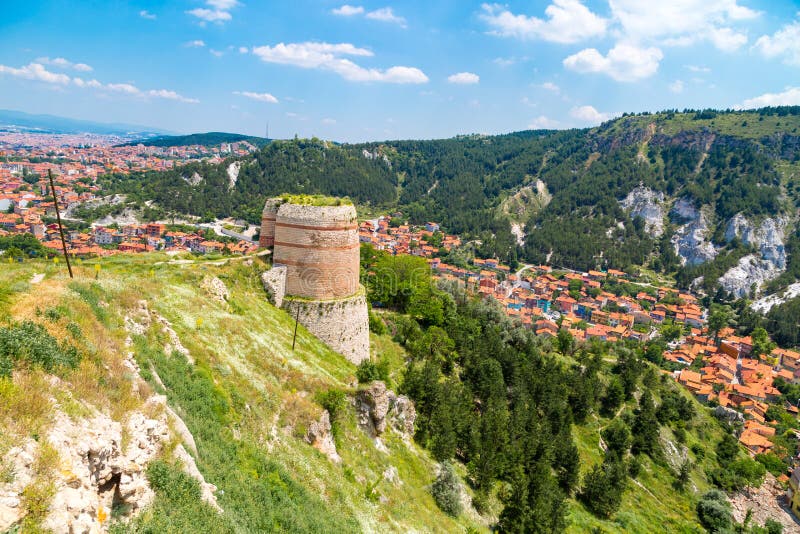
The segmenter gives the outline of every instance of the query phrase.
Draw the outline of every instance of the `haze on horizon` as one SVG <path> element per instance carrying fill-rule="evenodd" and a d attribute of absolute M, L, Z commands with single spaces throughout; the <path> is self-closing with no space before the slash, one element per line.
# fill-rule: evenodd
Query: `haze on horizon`
<path fill-rule="evenodd" d="M 176 132 L 227 131 L 263 136 L 268 121 L 270 137 L 315 136 L 343 141 L 446 137 L 467 133 L 499 133 L 532 128 L 562 128 L 592 126 L 622 113 L 677 108 L 718 108 L 800 104 L 800 14 L 797 3 L 787 0 L 685 0 L 655 4 L 633 0 L 510 2 L 503 4 L 458 1 L 354 2 L 303 0 L 291 3 L 265 3 L 243 0 L 134 1 L 118 3 L 71 3 L 55 0 L 41 0 L 7 5 L 0 26 L 0 101 L 3 108 L 105 122 L 141 124 Z"/>

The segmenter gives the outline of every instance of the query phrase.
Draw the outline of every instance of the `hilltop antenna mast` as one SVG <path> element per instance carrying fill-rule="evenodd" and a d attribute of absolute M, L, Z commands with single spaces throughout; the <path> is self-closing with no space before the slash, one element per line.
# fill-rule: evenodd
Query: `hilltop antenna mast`
<path fill-rule="evenodd" d="M 58 204 L 57 196 L 55 190 L 53 177 L 51 169 L 48 169 L 48 175 L 56 213 L 62 247 L 70 278 L 73 279 L 73 274 L 67 252 L 67 250 Z"/>

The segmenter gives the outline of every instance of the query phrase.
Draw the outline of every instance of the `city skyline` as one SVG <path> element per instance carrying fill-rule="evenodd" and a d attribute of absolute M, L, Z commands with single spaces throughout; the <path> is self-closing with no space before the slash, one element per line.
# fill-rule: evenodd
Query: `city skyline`
<path fill-rule="evenodd" d="M 446 137 L 469 133 L 500 133 L 533 128 L 589 127 L 625 112 L 655 111 L 663 109 L 751 107 L 800 104 L 800 14 L 796 3 L 743 0 L 683 1 L 653 8 L 630 0 L 485 3 L 477 2 L 303 2 L 270 4 L 233 0 L 186 0 L 175 2 L 116 2 L 88 5 L 53 0 L 7 6 L 0 28 L 0 100 L 3 108 L 105 122 L 128 122 L 177 132 L 228 131 L 263 136 L 268 122 L 271 137 L 314 136 L 342 141 Z"/>

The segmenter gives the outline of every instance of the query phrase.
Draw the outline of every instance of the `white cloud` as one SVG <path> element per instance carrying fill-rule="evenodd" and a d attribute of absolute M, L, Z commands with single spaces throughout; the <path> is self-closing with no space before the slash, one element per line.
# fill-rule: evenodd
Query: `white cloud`
<path fill-rule="evenodd" d="M 252 52 L 265 62 L 292 65 L 303 68 L 329 70 L 338 74 L 345 79 L 350 81 L 367 82 L 371 81 L 393 83 L 427 83 L 428 77 L 419 69 L 414 67 L 394 66 L 384 70 L 372 68 L 365 68 L 342 56 L 351 56 L 368 57 L 374 55 L 370 50 L 356 47 L 351 44 L 345 43 L 333 44 L 321 42 L 304 42 L 300 43 L 282 43 L 272 46 L 253 47 Z"/>
<path fill-rule="evenodd" d="M 516 59 L 512 57 L 506 58 L 500 57 L 496 57 L 492 62 L 501 67 L 507 67 L 512 65 L 516 63 Z"/>
<path fill-rule="evenodd" d="M 216 57 L 222 57 L 224 54 L 224 52 L 213 49 L 209 49 L 209 52 Z"/>
<path fill-rule="evenodd" d="M 385 7 L 367 13 L 365 18 L 386 22 L 394 23 L 404 28 L 406 27 L 406 18 L 395 15 L 391 7 Z"/>
<path fill-rule="evenodd" d="M 674 82 L 670 83 L 668 87 L 671 92 L 678 94 L 683 92 L 685 88 L 685 83 L 681 80 L 675 80 Z"/>
<path fill-rule="evenodd" d="M 38 63 L 64 69 L 68 69 L 83 72 L 89 72 L 93 70 L 92 67 L 84 63 L 75 63 L 61 57 L 54 58 L 52 59 L 48 57 L 41 57 L 34 60 Z"/>
<path fill-rule="evenodd" d="M 559 121 L 549 118 L 543 115 L 542 115 L 533 119 L 528 126 L 529 129 L 554 129 L 560 125 Z"/>
<path fill-rule="evenodd" d="M 133 95 L 139 95 L 142 93 L 138 88 L 131 84 L 125 83 L 111 83 L 100 86 L 103 88 L 110 91 L 123 93 Z"/>
<path fill-rule="evenodd" d="M 246 47 L 242 46 L 238 48 L 239 53 L 244 54 L 248 53 L 249 49 Z"/>
<path fill-rule="evenodd" d="M 746 100 L 736 108 L 743 109 L 751 109 L 769 106 L 779 106 L 800 105 L 800 87 L 789 87 L 781 93 L 768 93 Z"/>
<path fill-rule="evenodd" d="M 171 90 L 160 89 L 158 90 L 150 90 L 146 92 L 146 95 L 152 97 L 178 101 L 186 103 L 193 103 L 191 104 L 199 103 L 199 100 L 192 98 L 187 98 Z"/>
<path fill-rule="evenodd" d="M 245 91 L 234 91 L 233 94 L 243 96 L 257 101 L 276 104 L 280 101 L 270 93 L 260 93 Z"/>
<path fill-rule="evenodd" d="M 689 65 L 687 65 L 686 68 L 691 71 L 694 72 L 703 73 L 707 73 L 711 72 L 711 69 L 705 66 Z"/>
<path fill-rule="evenodd" d="M 569 112 L 570 116 L 584 123 L 591 124 L 598 124 L 607 120 L 608 120 L 616 115 L 615 113 L 605 112 L 600 112 L 591 105 L 585 105 L 574 107 Z"/>
<path fill-rule="evenodd" d="M 186 47 L 194 48 L 205 47 L 206 45 L 204 41 L 199 39 L 197 40 L 190 41 L 186 43 L 185 44 Z"/>
<path fill-rule="evenodd" d="M 338 8 L 333 9 L 331 12 L 336 15 L 343 16 L 352 16 L 362 14 L 364 13 L 364 8 L 360 6 L 353 6 L 345 4 Z"/>
<path fill-rule="evenodd" d="M 541 88 L 559 95 L 560 91 L 560 90 L 559 86 L 554 83 L 550 82 L 545 82 L 537 86 Z"/>
<path fill-rule="evenodd" d="M 338 122 L 335 119 L 331 118 L 323 118 L 321 122 L 326 125 L 334 125 Z"/>
<path fill-rule="evenodd" d="M 785 25 L 771 36 L 767 35 L 761 36 L 756 42 L 754 46 L 764 57 L 769 58 L 782 57 L 785 63 L 791 65 L 800 66 L 800 21 L 796 21 L 792 23 Z"/>
<path fill-rule="evenodd" d="M 448 76 L 447 80 L 449 83 L 466 85 L 479 83 L 480 77 L 476 74 L 469 72 L 460 72 L 455 74 Z"/>
<path fill-rule="evenodd" d="M 157 17 L 156 15 L 151 13 L 146 10 L 142 10 L 139 12 L 139 16 L 143 18 L 151 20 L 155 20 Z"/>
<path fill-rule="evenodd" d="M 208 8 L 196 8 L 185 12 L 201 20 L 201 26 L 207 22 L 223 23 L 232 19 L 230 10 L 239 5 L 238 0 L 204 0 Z"/>
<path fill-rule="evenodd" d="M 70 83 L 70 77 L 64 74 L 49 72 L 41 63 L 31 63 L 27 65 L 19 68 L 0 65 L 0 74 L 7 74 L 11 76 L 29 80 L 39 81 L 44 83 L 65 85 Z"/>
<path fill-rule="evenodd" d="M 653 40 L 669 46 L 686 46 L 700 40 L 710 40 L 719 50 L 728 51 L 735 50 L 747 41 L 746 34 L 734 30 L 730 25 L 757 17 L 760 13 L 737 3 L 738 0 L 684 0 L 668 2 L 649 2 L 638 0 L 609 0 L 613 17 L 622 27 L 621 34 L 632 41 Z"/>
<path fill-rule="evenodd" d="M 565 67 L 583 73 L 603 73 L 618 81 L 633 81 L 648 77 L 656 73 L 663 55 L 660 49 L 654 47 L 644 48 L 626 44 L 618 44 L 604 56 L 596 49 L 592 48 L 585 49 L 564 59 L 563 63 Z"/>
<path fill-rule="evenodd" d="M 554 0 L 545 10 L 546 20 L 531 16 L 521 15 L 516 15 L 504 7 L 498 4 L 482 4 L 483 13 L 479 16 L 493 29 L 490 33 L 506 37 L 515 37 L 521 39 L 540 39 L 560 43 L 574 43 L 592 37 L 602 36 L 606 32 L 608 21 L 593 13 L 578 0 Z"/>

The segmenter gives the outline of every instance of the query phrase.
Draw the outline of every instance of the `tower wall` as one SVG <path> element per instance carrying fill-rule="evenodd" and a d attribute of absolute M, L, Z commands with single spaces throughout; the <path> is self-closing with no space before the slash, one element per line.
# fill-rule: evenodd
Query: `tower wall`
<path fill-rule="evenodd" d="M 262 212 L 261 229 L 259 241 L 259 246 L 263 248 L 274 246 L 275 227 L 276 217 L 278 209 L 282 203 L 281 199 L 275 198 L 273 199 L 268 199 Z"/>
<path fill-rule="evenodd" d="M 358 236 L 356 212 L 354 206 L 316 206 L 288 204 L 280 205 L 277 212 L 274 230 L 274 245 L 273 260 L 275 264 L 287 266 L 286 294 L 313 299 L 337 299 L 352 295 L 358 291 L 359 285 L 360 244 Z"/>

